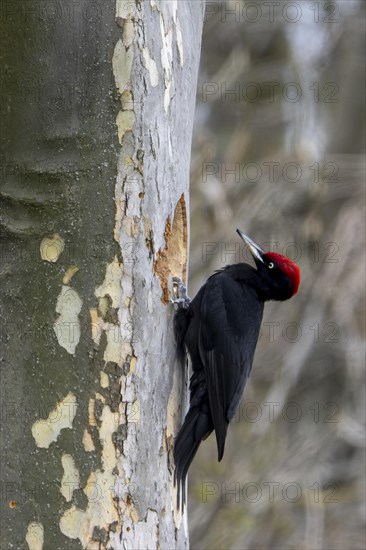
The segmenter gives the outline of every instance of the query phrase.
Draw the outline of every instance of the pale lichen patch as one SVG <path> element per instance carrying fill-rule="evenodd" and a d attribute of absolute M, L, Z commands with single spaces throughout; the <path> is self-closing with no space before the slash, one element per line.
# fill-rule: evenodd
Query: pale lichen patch
<path fill-rule="evenodd" d="M 91 328 L 91 335 L 93 340 L 97 347 L 98 346 L 99 346 L 102 333 L 104 326 L 104 322 L 102 318 L 98 315 L 98 310 L 94 308 L 90 308 Z"/>
<path fill-rule="evenodd" d="M 108 526 L 118 520 L 118 515 L 113 498 L 114 494 L 112 490 L 115 482 L 115 477 L 112 473 L 112 470 L 98 470 L 91 473 L 88 479 L 84 492 L 88 498 L 89 502 L 86 512 L 87 524 L 89 528 L 89 537 L 91 538 L 94 527 L 103 528 L 108 531 Z M 113 456 L 110 457 L 113 459 L 113 464 L 115 464 L 115 450 L 113 445 Z"/>
<path fill-rule="evenodd" d="M 56 441 L 62 429 L 71 428 L 77 409 L 77 405 L 76 396 L 70 392 L 69 392 L 65 398 L 57 404 L 55 408 L 50 412 L 47 420 L 37 420 L 32 426 L 31 430 L 37 446 L 41 448 L 48 448 L 52 442 Z"/>
<path fill-rule="evenodd" d="M 96 426 L 97 424 L 95 416 L 95 399 L 91 398 L 89 399 L 88 408 L 88 422 L 90 426 Z"/>
<path fill-rule="evenodd" d="M 134 105 L 133 96 L 131 90 L 126 90 L 122 93 L 121 98 L 121 102 L 122 110 L 125 111 L 131 111 L 134 109 Z"/>
<path fill-rule="evenodd" d="M 101 417 L 101 426 L 99 432 L 99 436 L 100 440 L 103 445 L 102 458 L 103 469 L 112 471 L 115 465 L 116 459 L 115 451 L 115 447 L 112 440 L 112 435 L 116 430 L 118 426 L 118 418 L 115 413 L 113 413 L 108 405 L 104 405 Z"/>
<path fill-rule="evenodd" d="M 119 142 L 122 146 L 124 136 L 128 131 L 132 131 L 135 121 L 135 116 L 134 112 L 130 110 L 120 111 L 117 116 L 116 121 L 118 132 L 118 136 Z"/>
<path fill-rule="evenodd" d="M 63 281 L 62 281 L 64 285 L 68 285 L 72 277 L 78 272 L 80 268 L 78 266 L 74 265 L 73 265 L 69 267 L 63 277 Z"/>
<path fill-rule="evenodd" d="M 79 539 L 85 549 L 88 542 L 89 537 L 88 532 L 86 526 L 86 512 L 77 508 L 74 504 L 70 509 L 66 510 L 60 519 L 60 523 L 59 524 L 61 532 L 67 537 L 71 539 Z"/>
<path fill-rule="evenodd" d="M 40 252 L 42 260 L 54 263 L 56 262 L 64 249 L 65 243 L 64 239 L 58 234 L 56 233 L 42 239 L 40 246 Z"/>
<path fill-rule="evenodd" d="M 116 415 L 111 411 L 108 405 L 104 405 L 101 416 L 101 424 L 99 430 L 99 437 L 102 448 L 102 469 L 91 472 L 83 490 L 88 499 L 88 505 L 85 511 L 79 509 L 73 506 L 63 514 L 60 520 L 60 528 L 63 534 L 69 538 L 74 539 L 79 539 L 84 548 L 91 548 L 92 541 L 95 528 L 109 531 L 109 525 L 119 521 L 119 517 L 113 497 L 114 497 L 113 489 L 115 482 L 115 476 L 113 472 L 116 464 L 116 452 L 112 437 L 118 426 L 116 419 Z"/>
<path fill-rule="evenodd" d="M 104 396 L 104 395 L 100 394 L 102 393 L 97 392 L 95 395 L 95 399 L 101 401 L 104 405 L 106 401 L 106 400 Z"/>
<path fill-rule="evenodd" d="M 116 363 L 121 367 L 125 353 L 124 349 L 126 346 L 124 342 L 121 342 L 121 338 L 120 329 L 119 325 L 110 323 L 105 323 L 104 328 L 106 334 L 107 340 L 107 344 L 105 349 L 103 358 L 105 362 L 112 362 Z M 130 347 L 128 345 L 128 351 L 130 351 Z"/>
<path fill-rule="evenodd" d="M 131 19 L 135 17 L 137 13 L 137 8 L 136 3 L 131 1 L 132 0 L 117 0 L 116 3 L 116 19 L 119 18 L 125 20 Z"/>
<path fill-rule="evenodd" d="M 104 320 L 104 318 L 105 318 L 109 308 L 110 304 L 110 300 L 108 296 L 102 296 L 104 297 L 99 297 L 98 302 L 98 312 Z"/>
<path fill-rule="evenodd" d="M 101 388 L 105 389 L 109 387 L 109 379 L 108 375 L 104 371 L 100 371 L 100 384 Z"/>
<path fill-rule="evenodd" d="M 57 300 L 56 311 L 60 315 L 54 324 L 54 329 L 59 345 L 63 347 L 69 354 L 74 355 L 77 346 L 79 342 L 81 333 L 79 317 L 83 302 L 75 290 L 69 286 L 63 285 Z"/>
<path fill-rule="evenodd" d="M 123 91 L 130 88 L 130 80 L 132 68 L 133 60 L 133 48 L 129 47 L 126 47 L 121 39 L 117 41 L 114 51 L 112 62 L 113 71 L 118 92 L 122 94 Z"/>
<path fill-rule="evenodd" d="M 33 522 L 28 525 L 27 530 L 26 537 L 26 541 L 30 550 L 42 550 L 44 543 L 44 529 L 43 524 L 37 522 Z"/>
<path fill-rule="evenodd" d="M 87 429 L 84 429 L 82 441 L 84 448 L 85 451 L 87 452 L 91 452 L 95 450 L 95 448 L 94 443 L 90 434 Z"/>
<path fill-rule="evenodd" d="M 104 281 L 95 291 L 95 296 L 98 298 L 103 298 L 108 295 L 112 301 L 112 305 L 115 309 L 120 307 L 121 299 L 122 292 L 121 283 L 123 272 L 123 266 L 119 262 L 117 256 L 115 256 L 112 262 L 107 265 Z"/>
<path fill-rule="evenodd" d="M 111 362 L 122 366 L 125 357 L 130 350 L 129 345 L 127 349 L 121 333 L 120 320 L 117 316 L 117 312 L 120 308 L 122 299 L 122 288 L 121 284 L 123 271 L 123 266 L 118 260 L 116 255 L 113 260 L 107 267 L 103 283 L 93 292 L 98 299 L 98 311 L 92 310 L 90 311 L 92 318 L 93 328 L 92 332 L 94 342 L 99 345 L 103 330 L 107 340 L 107 344 L 105 348 L 103 358 L 106 363 Z M 116 310 L 113 313 L 116 322 L 107 322 L 106 319 L 112 307 Z"/>
<path fill-rule="evenodd" d="M 61 460 L 64 472 L 61 482 L 61 486 L 60 491 L 63 496 L 68 503 L 72 500 L 73 491 L 80 487 L 80 477 L 73 458 L 70 454 L 62 454 Z"/>
<path fill-rule="evenodd" d="M 134 41 L 135 36 L 135 32 L 134 23 L 131 19 L 126 19 L 124 23 L 123 30 L 122 40 L 124 44 L 126 47 L 130 47 Z"/>
<path fill-rule="evenodd" d="M 130 374 L 134 374 L 136 372 L 136 368 L 137 358 L 134 356 L 132 356 L 130 362 L 129 372 Z"/>

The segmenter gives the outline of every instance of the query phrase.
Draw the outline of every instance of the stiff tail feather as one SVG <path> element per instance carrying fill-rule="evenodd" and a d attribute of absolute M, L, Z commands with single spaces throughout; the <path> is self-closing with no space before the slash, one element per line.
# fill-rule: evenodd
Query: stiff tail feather
<path fill-rule="evenodd" d="M 196 405 L 188 411 L 182 427 L 176 439 L 174 449 L 174 460 L 175 464 L 174 481 L 174 485 L 177 485 L 177 508 L 183 510 L 186 502 L 186 478 L 189 467 L 197 451 L 202 440 L 206 438 L 213 430 L 213 426 L 211 417 L 209 413 L 202 410 L 199 405 Z"/>

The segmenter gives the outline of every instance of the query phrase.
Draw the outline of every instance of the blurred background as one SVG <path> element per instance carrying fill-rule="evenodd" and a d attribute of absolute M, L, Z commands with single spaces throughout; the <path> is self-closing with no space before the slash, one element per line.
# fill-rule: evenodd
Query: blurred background
<path fill-rule="evenodd" d="M 365 547 L 365 449 L 364 296 L 365 274 L 364 241 L 365 222 L 364 201 L 365 45 L 365 2 L 349 0 L 340 2 L 302 2 L 207 2 L 192 153 L 191 192 L 191 233 L 189 293 L 192 297 L 211 273 L 227 264 L 251 259 L 235 232 L 237 226 L 264 248 L 288 255 L 299 264 L 303 278 L 298 296 L 287 302 L 267 304 L 251 375 L 238 414 L 229 431 L 224 460 L 218 465 L 215 439 L 212 435 L 200 448 L 189 476 L 189 522 L 192 549 L 360 549 Z"/>

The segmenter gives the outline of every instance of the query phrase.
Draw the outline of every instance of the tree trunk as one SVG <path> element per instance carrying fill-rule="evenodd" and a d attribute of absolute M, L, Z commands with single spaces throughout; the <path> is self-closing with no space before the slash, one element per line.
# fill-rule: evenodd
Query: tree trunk
<path fill-rule="evenodd" d="M 2 490 L 1 537 L 4 548 L 56 549 L 77 548 L 184 548 L 188 546 L 186 516 L 176 512 L 176 494 L 172 479 L 172 444 L 184 411 L 186 376 L 176 358 L 172 327 L 173 310 L 168 302 L 170 275 L 186 276 L 188 229 L 188 189 L 191 137 L 203 15 L 203 2 L 152 2 L 146 3 L 120 1 L 68 3 L 9 3 L 4 6 L 1 28 L 4 44 L 2 104 L 2 248 L 1 299 L 2 306 L 1 429 Z"/>

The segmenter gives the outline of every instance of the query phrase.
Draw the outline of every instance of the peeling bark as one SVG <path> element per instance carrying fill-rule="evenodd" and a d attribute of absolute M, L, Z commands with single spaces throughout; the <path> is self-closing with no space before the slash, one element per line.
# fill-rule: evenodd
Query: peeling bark
<path fill-rule="evenodd" d="M 177 361 L 172 331 L 172 309 L 168 302 L 169 278 L 174 275 L 186 278 L 188 231 L 187 214 L 190 149 L 203 13 L 202 2 L 118 2 L 80 3 L 72 7 L 59 4 L 57 14 L 45 11 L 43 3 L 7 5 L 1 27 L 5 48 L 5 73 L 2 107 L 2 256 L 4 268 L 1 275 L 2 339 L 1 401 L 2 495 L 1 534 L 3 547 L 12 548 L 186 548 L 188 544 L 186 517 L 176 512 L 176 495 L 172 480 L 172 444 L 185 407 L 186 375 Z"/>

